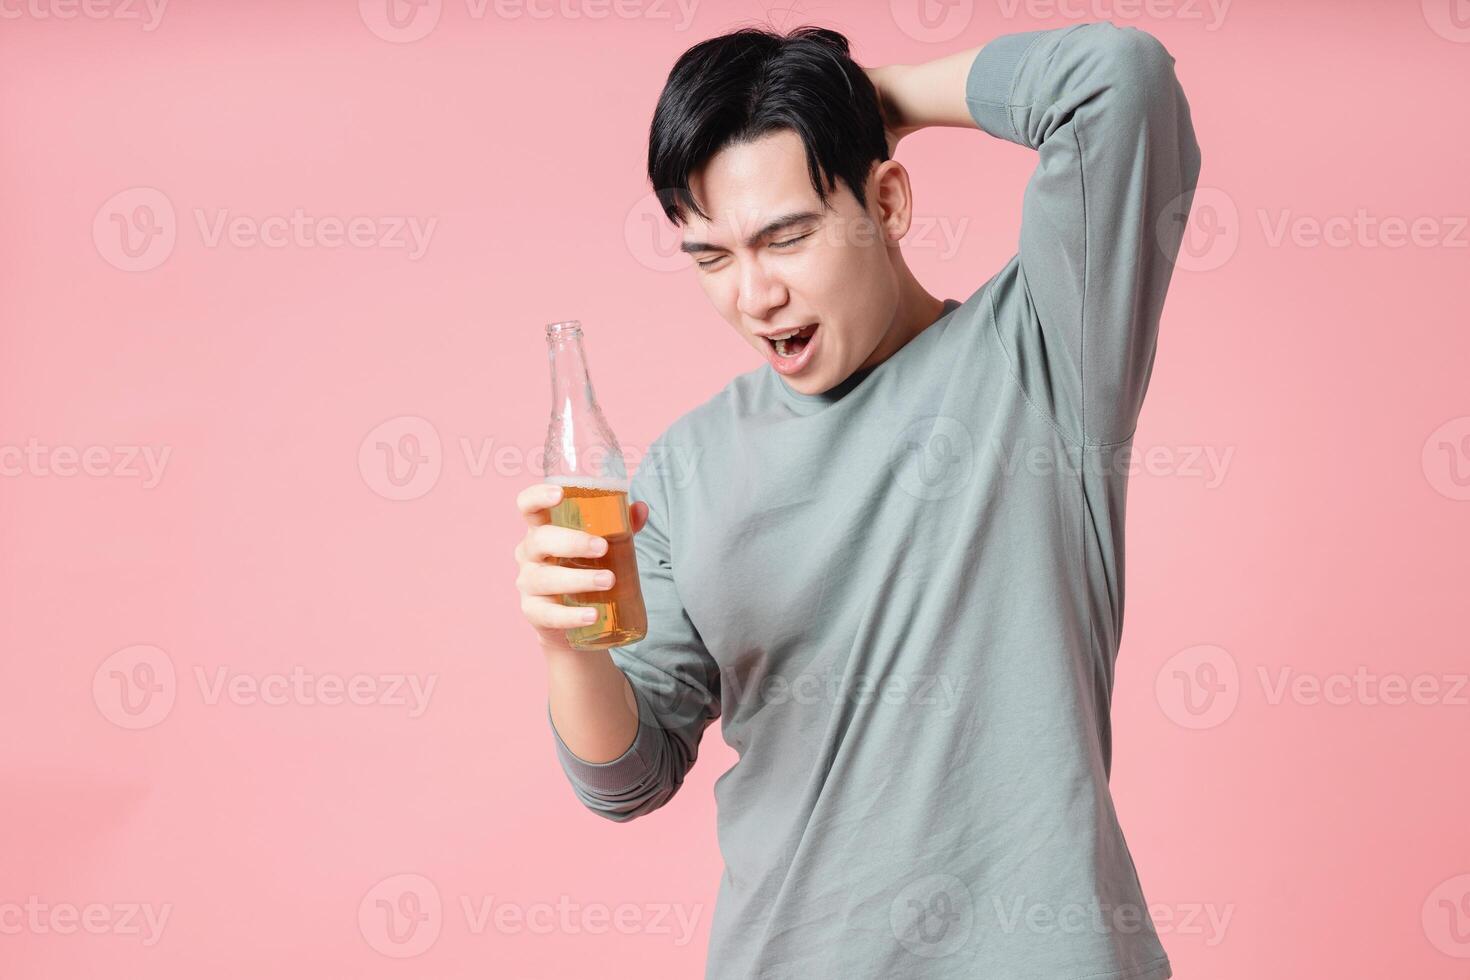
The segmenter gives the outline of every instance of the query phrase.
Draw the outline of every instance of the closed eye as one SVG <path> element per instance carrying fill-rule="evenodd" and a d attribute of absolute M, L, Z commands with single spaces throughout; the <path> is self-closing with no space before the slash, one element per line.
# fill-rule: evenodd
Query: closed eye
<path fill-rule="evenodd" d="M 770 247 L 774 249 L 786 249 L 814 234 L 813 231 L 788 239 L 777 242 L 770 243 Z M 696 263 L 699 267 L 708 268 L 722 260 L 724 255 L 714 257 L 709 259 L 699 260 Z"/>
<path fill-rule="evenodd" d="M 808 237 L 815 232 L 809 232 L 796 237 L 778 242 L 771 243 L 771 248 L 786 248 Z"/>

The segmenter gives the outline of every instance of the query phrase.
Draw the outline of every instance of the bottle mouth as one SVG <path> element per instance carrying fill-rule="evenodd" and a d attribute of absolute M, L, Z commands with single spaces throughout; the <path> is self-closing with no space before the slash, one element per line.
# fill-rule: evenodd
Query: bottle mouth
<path fill-rule="evenodd" d="M 545 330 L 547 338 L 580 335 L 581 327 L 579 320 L 568 320 L 546 324 Z"/>

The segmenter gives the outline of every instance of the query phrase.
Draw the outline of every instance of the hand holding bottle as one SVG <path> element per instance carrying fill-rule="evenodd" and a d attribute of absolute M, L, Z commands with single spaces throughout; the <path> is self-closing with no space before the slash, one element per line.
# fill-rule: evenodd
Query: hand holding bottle
<path fill-rule="evenodd" d="M 523 489 L 516 498 L 517 506 L 529 527 L 514 552 L 519 569 L 515 584 L 521 595 L 521 613 L 537 632 L 543 649 L 572 650 L 567 632 L 582 629 L 596 621 L 598 610 L 593 606 L 567 605 L 562 602 L 563 595 L 589 598 L 617 591 L 616 573 L 607 567 L 608 541 L 603 536 L 552 523 L 552 509 L 563 503 L 566 487 L 539 482 Z M 636 502 L 629 507 L 631 525 L 628 540 L 646 525 L 648 514 L 647 504 Z M 597 577 L 605 572 L 611 577 L 604 586 Z"/>

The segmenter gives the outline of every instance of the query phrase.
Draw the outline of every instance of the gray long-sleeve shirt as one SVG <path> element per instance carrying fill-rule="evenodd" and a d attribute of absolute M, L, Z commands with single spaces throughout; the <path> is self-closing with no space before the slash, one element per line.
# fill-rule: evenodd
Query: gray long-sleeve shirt
<path fill-rule="evenodd" d="M 642 816 L 670 801 L 696 757 L 703 730 L 717 717 L 739 760 L 717 781 L 718 835 L 726 867 L 713 920 L 708 978 L 1088 980 L 1171 977 L 1110 797 L 1110 700 L 1123 616 L 1123 541 L 1128 451 L 1153 363 L 1160 313 L 1199 167 L 1199 151 L 1170 54 L 1149 33 L 1102 23 L 1000 36 L 982 48 L 966 78 L 967 105 L 984 132 L 1038 150 L 1038 165 L 1026 188 L 1018 254 L 962 303 L 949 299 L 940 318 L 886 360 L 818 396 L 794 392 L 768 365 L 740 376 L 663 432 L 633 478 L 630 498 L 650 503 L 649 522 L 635 540 L 650 633 L 611 655 L 635 688 L 641 723 L 634 743 L 620 759 L 591 765 L 553 739 L 578 798 L 614 821 Z"/>

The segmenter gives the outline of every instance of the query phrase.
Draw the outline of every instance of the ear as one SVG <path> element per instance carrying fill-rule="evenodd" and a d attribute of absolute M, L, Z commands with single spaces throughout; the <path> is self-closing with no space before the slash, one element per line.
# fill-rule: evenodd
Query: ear
<path fill-rule="evenodd" d="M 868 196 L 874 216 L 887 245 L 896 246 L 909 229 L 913 219 L 912 191 L 908 173 L 902 164 L 891 158 L 875 165 L 869 177 Z"/>

